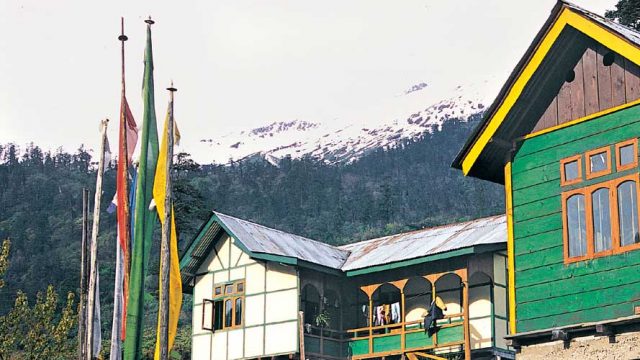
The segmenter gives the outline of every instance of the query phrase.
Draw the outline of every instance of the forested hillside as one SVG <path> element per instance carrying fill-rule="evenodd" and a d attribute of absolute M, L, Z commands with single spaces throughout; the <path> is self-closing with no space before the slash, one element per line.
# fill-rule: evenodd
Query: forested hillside
<path fill-rule="evenodd" d="M 503 211 L 503 195 L 501 186 L 465 177 L 460 172 L 449 167 L 451 161 L 471 130 L 478 123 L 476 118 L 467 122 L 447 121 L 441 131 L 391 150 L 375 150 L 351 165 L 326 165 L 310 159 L 283 159 L 278 167 L 258 158 L 228 165 L 197 165 L 184 153 L 177 155 L 175 181 L 176 209 L 181 249 L 187 245 L 211 209 L 333 244 L 340 244 L 412 229 L 496 214 Z M 18 289 L 24 290 L 30 295 L 45 290 L 48 284 L 53 284 L 58 292 L 76 291 L 79 279 L 79 253 L 81 222 L 81 188 L 94 188 L 95 175 L 90 154 L 82 148 L 71 154 L 61 151 L 52 153 L 44 152 L 34 144 L 22 148 L 14 144 L 0 145 L 0 239 L 9 238 L 12 242 L 5 288 L 0 290 L 0 315 L 10 307 Z M 99 256 L 104 330 L 110 328 L 114 270 L 115 236 L 115 216 L 105 211 L 115 191 L 114 168 L 106 172 L 100 232 Z M 147 284 L 150 300 L 156 296 L 157 276 L 149 275 Z M 155 253 L 150 262 L 150 274 L 158 272 L 158 246 L 154 246 Z M 155 305 L 150 301 L 149 314 L 153 313 Z M 154 322 L 154 316 L 149 316 L 149 326 Z"/>
<path fill-rule="evenodd" d="M 224 166 L 210 166 L 179 176 L 184 180 L 178 182 L 202 199 L 207 208 L 245 218 L 280 229 L 333 244 L 341 244 L 397 232 L 495 214 L 503 211 L 503 189 L 497 185 L 462 176 L 460 171 L 450 168 L 450 163 L 477 121 L 466 122 L 447 121 L 442 130 L 417 141 L 406 142 L 396 149 L 373 151 L 354 164 L 343 166 L 326 165 L 310 159 L 291 160 L 286 158 L 276 167 L 260 159 Z"/>

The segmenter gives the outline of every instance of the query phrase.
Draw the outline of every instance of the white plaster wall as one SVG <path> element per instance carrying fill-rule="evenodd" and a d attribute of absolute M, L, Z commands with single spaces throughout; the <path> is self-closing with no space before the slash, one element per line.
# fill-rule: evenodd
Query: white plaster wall
<path fill-rule="evenodd" d="M 244 252 L 235 244 L 235 239 L 230 238 L 227 240 L 231 242 L 230 250 L 231 254 L 230 255 L 231 262 L 228 267 L 235 267 L 239 266 L 239 261 L 241 257 Z"/>
<path fill-rule="evenodd" d="M 205 273 L 197 278 L 194 288 L 194 304 L 192 316 L 193 335 L 192 340 L 192 359 L 229 360 L 252 357 L 266 357 L 277 354 L 297 352 L 298 278 L 296 268 L 276 263 L 257 261 L 251 258 L 238 247 L 229 236 L 219 242 L 199 269 L 199 273 Z M 213 299 L 214 287 L 236 280 L 245 279 L 244 323 L 241 329 L 218 330 L 213 333 L 202 328 L 203 299 Z"/>
<path fill-rule="evenodd" d="M 212 335 L 204 335 L 196 336 L 192 337 L 192 359 L 210 359 L 211 357 L 210 350 L 211 352 L 211 343 Z"/>
<path fill-rule="evenodd" d="M 238 359 L 243 357 L 244 353 L 244 329 L 237 329 L 228 331 L 228 349 L 227 347 L 228 355 L 228 359 Z"/>
<path fill-rule="evenodd" d="M 228 282 L 230 278 L 229 277 L 229 271 L 220 271 L 213 274 L 214 280 L 214 284 L 220 284 Z"/>
<path fill-rule="evenodd" d="M 296 289 L 281 291 L 266 294 L 266 322 L 268 323 L 285 321 L 290 320 L 297 320 L 298 312 L 298 298 Z"/>
<path fill-rule="evenodd" d="M 241 251 L 240 258 L 238 261 L 238 266 L 251 264 L 256 262 L 252 259 L 246 253 L 242 252 Z"/>
<path fill-rule="evenodd" d="M 218 331 L 212 336 L 211 353 L 211 360 L 227 360 L 227 331 Z M 192 359 L 206 359 L 206 354 L 202 354 L 205 356 L 200 357 L 200 354 L 192 354 Z"/>
<path fill-rule="evenodd" d="M 261 263 L 256 263 L 246 267 L 246 276 L 245 293 L 248 295 L 257 293 L 261 293 L 265 291 L 265 266 Z"/>
<path fill-rule="evenodd" d="M 211 332 L 207 330 L 202 330 L 202 312 L 205 307 L 201 304 L 194 304 L 192 312 L 193 316 L 192 317 L 192 334 L 194 335 L 207 334 L 211 334 Z M 207 307 L 208 311 L 207 314 L 210 314 L 212 310 L 212 306 Z"/>
<path fill-rule="evenodd" d="M 265 328 L 266 333 L 265 336 L 265 352 L 268 354 L 273 354 L 293 352 L 297 352 L 297 323 L 295 322 L 290 322 L 271 325 L 267 325 Z"/>
<path fill-rule="evenodd" d="M 270 292 L 280 290 L 294 288 L 298 286 L 296 269 L 293 267 L 270 262 L 267 265 L 267 274 L 266 291 Z"/>
<path fill-rule="evenodd" d="M 252 326 L 256 325 L 263 324 L 265 319 L 265 296 L 266 295 L 262 294 L 255 295 L 245 296 L 245 326 Z"/>
<path fill-rule="evenodd" d="M 193 294 L 194 298 L 193 297 L 194 304 L 198 304 L 202 303 L 203 299 L 211 299 L 213 290 L 214 278 L 213 274 L 207 274 L 196 277 L 194 290 Z"/>
<path fill-rule="evenodd" d="M 229 274 L 229 281 L 241 280 L 246 278 L 246 271 L 244 267 L 237 267 L 239 268 L 234 268 L 230 269 Z"/>
<path fill-rule="evenodd" d="M 227 236 L 223 240 L 219 242 L 218 256 L 217 257 L 219 261 L 214 262 L 214 264 L 221 264 L 222 269 L 229 269 L 230 258 L 229 258 L 231 250 L 230 247 L 231 243 L 231 239 Z"/>
<path fill-rule="evenodd" d="M 245 336 L 248 341 L 245 341 L 245 357 L 257 357 L 263 355 L 264 339 L 264 327 L 259 326 L 257 327 L 250 327 L 245 330 Z"/>

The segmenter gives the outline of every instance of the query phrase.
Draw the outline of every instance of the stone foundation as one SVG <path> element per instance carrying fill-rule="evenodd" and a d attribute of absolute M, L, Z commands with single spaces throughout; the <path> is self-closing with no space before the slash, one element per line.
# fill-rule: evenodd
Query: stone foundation
<path fill-rule="evenodd" d="M 617 335 L 615 339 L 616 343 L 609 343 L 609 339 L 607 336 L 595 337 L 593 336 L 578 338 L 571 340 L 569 348 L 565 349 L 562 341 L 559 341 L 522 347 L 521 352 L 516 357 L 517 360 L 583 359 L 604 360 L 625 360 L 640 359 L 640 332 L 634 332 Z"/>

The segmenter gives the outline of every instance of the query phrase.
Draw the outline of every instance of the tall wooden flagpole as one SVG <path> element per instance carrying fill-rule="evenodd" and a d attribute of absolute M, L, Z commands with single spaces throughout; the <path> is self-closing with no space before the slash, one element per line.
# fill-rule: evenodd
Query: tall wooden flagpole
<path fill-rule="evenodd" d="M 123 258 L 121 243 L 122 240 L 119 235 L 116 241 L 116 270 L 114 286 L 114 303 L 110 351 L 110 360 L 119 360 L 122 358 L 121 353 L 121 336 L 124 322 L 123 315 L 123 309 L 126 299 L 123 297 L 124 279 L 129 278 L 124 274 L 125 268 L 124 263 L 127 259 Z M 124 18 L 121 16 L 121 33 L 118 38 L 121 43 L 121 92 L 120 137 L 118 146 L 119 152 L 119 156 L 127 156 L 127 131 L 122 127 L 126 127 L 125 110 L 125 42 L 129 39 L 124 33 Z M 120 179 L 120 170 L 118 168 L 117 181 L 128 181 L 128 179 Z M 123 186 L 116 191 L 127 190 L 127 186 Z M 124 154 L 120 150 L 123 145 L 125 148 Z M 122 159 L 118 159 L 118 166 L 120 166 Z M 119 207 L 128 205 L 117 203 Z M 123 226 L 118 219 L 118 227 Z M 117 232 L 120 236 L 121 230 L 118 228 Z M 119 201 L 124 197 L 118 196 Z M 128 165 L 128 159 L 124 162 Z M 122 210 L 118 209 L 118 214 Z"/>
<path fill-rule="evenodd" d="M 167 360 L 169 343 L 168 338 L 169 326 L 169 289 L 171 260 L 170 257 L 171 220 L 172 198 L 172 183 L 171 178 L 174 140 L 174 125 L 173 110 L 174 92 L 178 90 L 173 87 L 173 81 L 168 89 L 170 96 L 170 101 L 167 128 L 167 142 L 165 199 L 164 208 L 164 221 L 162 225 L 161 256 L 161 282 L 162 286 L 161 293 L 162 294 L 160 308 L 160 324 L 159 328 L 160 332 L 160 360 Z"/>
<path fill-rule="evenodd" d="M 80 289 L 79 293 L 78 336 L 78 359 L 81 360 L 85 359 L 86 349 L 85 343 L 86 313 L 86 303 L 87 281 L 88 266 L 87 265 L 88 258 L 87 253 L 88 227 L 88 209 L 89 193 L 88 189 L 84 188 L 82 190 L 82 226 L 81 249 Z"/>
<path fill-rule="evenodd" d="M 87 350 L 86 352 L 88 360 L 93 359 L 93 337 L 96 293 L 97 269 L 98 237 L 100 213 L 104 167 L 107 125 L 109 120 L 106 119 L 101 122 L 101 138 L 95 194 L 94 199 L 93 222 L 91 238 L 90 257 L 90 270 L 88 296 L 87 313 L 87 329 L 86 338 Z"/>

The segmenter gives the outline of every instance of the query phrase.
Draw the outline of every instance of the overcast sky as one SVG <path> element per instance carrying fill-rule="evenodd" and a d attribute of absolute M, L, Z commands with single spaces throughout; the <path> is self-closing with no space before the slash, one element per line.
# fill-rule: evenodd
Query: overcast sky
<path fill-rule="evenodd" d="M 91 146 L 97 143 L 99 119 L 118 119 L 120 87 L 120 56 L 118 36 L 121 16 L 125 16 L 127 83 L 128 99 L 139 125 L 142 113 L 140 96 L 145 29 L 144 19 L 150 14 L 154 19 L 153 34 L 157 110 L 159 124 L 163 121 L 168 96 L 165 89 L 172 78 L 177 88 L 175 112 L 185 144 L 202 138 L 277 121 L 297 119 L 328 122 L 400 92 L 419 82 L 459 84 L 493 77 L 502 83 L 545 20 L 555 0 L 398 0 L 297 0 L 153 1 L 135 2 L 126 0 L 91 2 L 82 0 L 20 1 L 2 0 L 0 7 L 0 143 L 13 142 L 22 145 L 31 141 L 48 149 L 62 147 L 74 151 L 82 142 Z M 614 7 L 616 0 L 581 0 L 578 4 L 599 14 Z M 117 121 L 111 121 L 110 137 L 115 144 Z"/>

